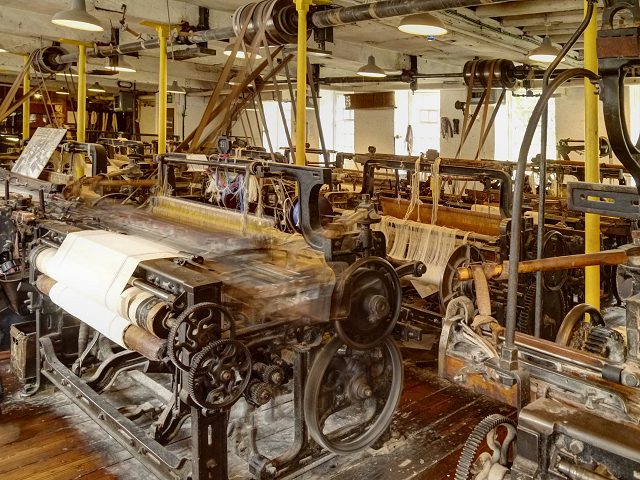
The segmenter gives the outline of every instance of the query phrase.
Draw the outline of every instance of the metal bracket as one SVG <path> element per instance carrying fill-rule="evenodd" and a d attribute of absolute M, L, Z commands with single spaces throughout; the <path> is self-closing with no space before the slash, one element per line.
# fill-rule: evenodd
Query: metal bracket
<path fill-rule="evenodd" d="M 598 34 L 598 71 L 602 78 L 601 89 L 601 99 L 603 103 L 603 112 L 607 133 L 615 155 L 633 176 L 638 186 L 640 186 L 640 138 L 634 143 L 631 138 L 624 113 L 624 79 L 630 69 L 640 65 L 640 42 L 638 25 L 640 27 L 640 6 L 637 0 L 606 0 L 602 17 L 602 26 Z M 633 15 L 634 25 L 630 28 L 614 28 L 615 16 L 621 10 L 629 11 Z"/>
<path fill-rule="evenodd" d="M 620 185 L 611 185 L 581 182 L 567 182 L 568 194 L 568 209 L 574 211 L 632 219 L 640 219 L 640 208 L 639 206 L 640 196 L 636 187 Z"/>
<path fill-rule="evenodd" d="M 46 377 L 58 388 L 62 391 L 100 426 L 112 436 L 149 470 L 163 480 L 175 480 L 181 478 L 186 478 L 190 464 L 186 458 L 179 458 L 152 439 L 139 427 L 121 413 L 62 364 L 55 354 L 53 344 L 50 338 L 46 337 L 40 340 L 44 357 L 45 365 L 41 373 Z"/>

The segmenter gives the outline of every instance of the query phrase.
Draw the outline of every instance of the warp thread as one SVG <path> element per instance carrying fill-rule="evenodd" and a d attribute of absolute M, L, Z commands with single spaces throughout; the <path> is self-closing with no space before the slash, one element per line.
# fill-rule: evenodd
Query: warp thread
<path fill-rule="evenodd" d="M 419 206 L 422 202 L 419 197 L 420 173 L 420 167 L 422 155 L 416 160 L 414 175 L 413 173 L 411 184 L 411 195 L 410 202 L 403 220 L 407 220 L 412 212 L 417 205 L 418 207 L 418 214 L 417 218 L 420 219 L 419 212 Z"/>
<path fill-rule="evenodd" d="M 401 260 L 414 261 L 422 261 L 427 267 L 427 273 L 420 281 L 431 284 L 439 284 L 441 278 L 448 261 L 455 248 L 461 243 L 466 243 L 469 232 L 465 234 L 462 242 L 458 242 L 457 237 L 461 232 L 456 229 L 421 223 L 403 219 L 403 220 L 390 216 L 383 216 L 380 223 L 375 227 L 385 234 L 387 241 L 387 250 L 390 257 Z"/>

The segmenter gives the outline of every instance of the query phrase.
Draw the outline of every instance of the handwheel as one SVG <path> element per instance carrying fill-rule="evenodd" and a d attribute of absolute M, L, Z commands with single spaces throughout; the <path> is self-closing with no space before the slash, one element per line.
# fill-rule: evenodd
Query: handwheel
<path fill-rule="evenodd" d="M 187 386 L 191 397 L 196 404 L 206 409 L 219 409 L 229 407 L 238 400 L 243 393 L 249 382 L 252 370 L 252 360 L 249 350 L 239 341 L 228 339 L 216 340 L 207 346 L 194 357 L 187 379 Z"/>
<path fill-rule="evenodd" d="M 345 347 L 341 339 L 335 336 L 325 345 L 316 358 L 309 372 L 305 388 L 304 403 L 305 420 L 312 438 L 320 445 L 331 452 L 339 454 L 350 454 L 366 448 L 375 442 L 388 428 L 400 398 L 403 381 L 403 369 L 401 353 L 392 339 L 387 337 L 381 345 L 367 350 L 353 350 Z"/>
<path fill-rule="evenodd" d="M 209 302 L 203 302 L 189 307 L 177 318 L 175 323 L 169 331 L 167 347 L 167 354 L 174 364 L 183 371 L 188 372 L 191 367 L 185 361 L 186 355 L 195 355 L 213 341 L 221 339 L 226 334 L 233 340 L 235 322 L 230 312 L 218 304 Z M 185 340 L 180 340 L 182 335 Z"/>
<path fill-rule="evenodd" d="M 469 297 L 473 302 L 475 299 L 475 293 L 472 287 L 473 280 L 460 281 L 458 277 L 458 268 L 474 263 L 480 263 L 484 261 L 482 254 L 478 248 L 469 244 L 458 246 L 449 257 L 446 267 L 443 272 L 441 281 L 439 287 L 439 296 L 442 305 L 446 308 L 452 299 L 461 295 Z"/>

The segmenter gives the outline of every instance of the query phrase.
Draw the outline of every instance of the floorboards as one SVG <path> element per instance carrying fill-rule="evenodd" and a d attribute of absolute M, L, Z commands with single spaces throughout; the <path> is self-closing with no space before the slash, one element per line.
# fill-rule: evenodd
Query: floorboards
<path fill-rule="evenodd" d="M 377 450 L 370 448 L 350 456 L 330 456 L 326 460 L 296 477 L 305 480 L 403 480 L 414 479 L 443 480 L 453 476 L 461 448 L 474 427 L 484 416 L 494 413 L 513 415 L 513 409 L 464 390 L 438 378 L 434 372 L 407 364 L 403 394 L 392 424 L 392 439 Z M 0 476 L 3 480 L 151 480 L 155 477 L 63 394 L 46 385 L 42 393 L 30 398 L 20 397 L 21 385 L 10 372 L 8 360 L 0 360 L 0 378 L 5 389 L 5 397 L 0 406 Z M 277 408 L 279 414 L 261 413 L 257 418 L 267 418 L 266 426 L 258 434 L 264 444 L 275 444 L 291 437 L 292 422 L 281 418 L 291 415 L 291 401 L 285 401 Z M 108 394 L 110 398 L 123 397 L 132 401 L 149 397 L 142 387 L 136 387 L 135 382 L 125 382 Z M 188 441 L 182 440 L 175 443 L 187 450 Z M 249 478 L 248 474 L 236 475 L 232 478 Z"/>

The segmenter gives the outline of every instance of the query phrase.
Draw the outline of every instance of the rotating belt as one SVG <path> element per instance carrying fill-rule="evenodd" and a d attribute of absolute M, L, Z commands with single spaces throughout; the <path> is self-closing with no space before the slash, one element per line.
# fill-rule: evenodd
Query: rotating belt
<path fill-rule="evenodd" d="M 469 134 L 482 107 L 484 106 L 481 125 L 478 149 L 474 158 L 477 161 L 488 136 L 493 126 L 495 119 L 506 94 L 506 87 L 503 86 L 501 94 L 487 125 L 487 119 L 489 103 L 489 99 L 494 79 L 494 71 L 499 59 L 495 59 L 490 62 L 488 72 L 486 76 L 486 87 L 471 117 L 469 117 L 471 101 L 473 97 L 473 91 L 476 78 L 479 74 L 478 65 L 482 62 L 483 66 L 486 61 L 478 60 L 472 62 L 470 74 L 467 84 L 467 94 L 460 145 L 454 158 L 458 159 Z"/>

